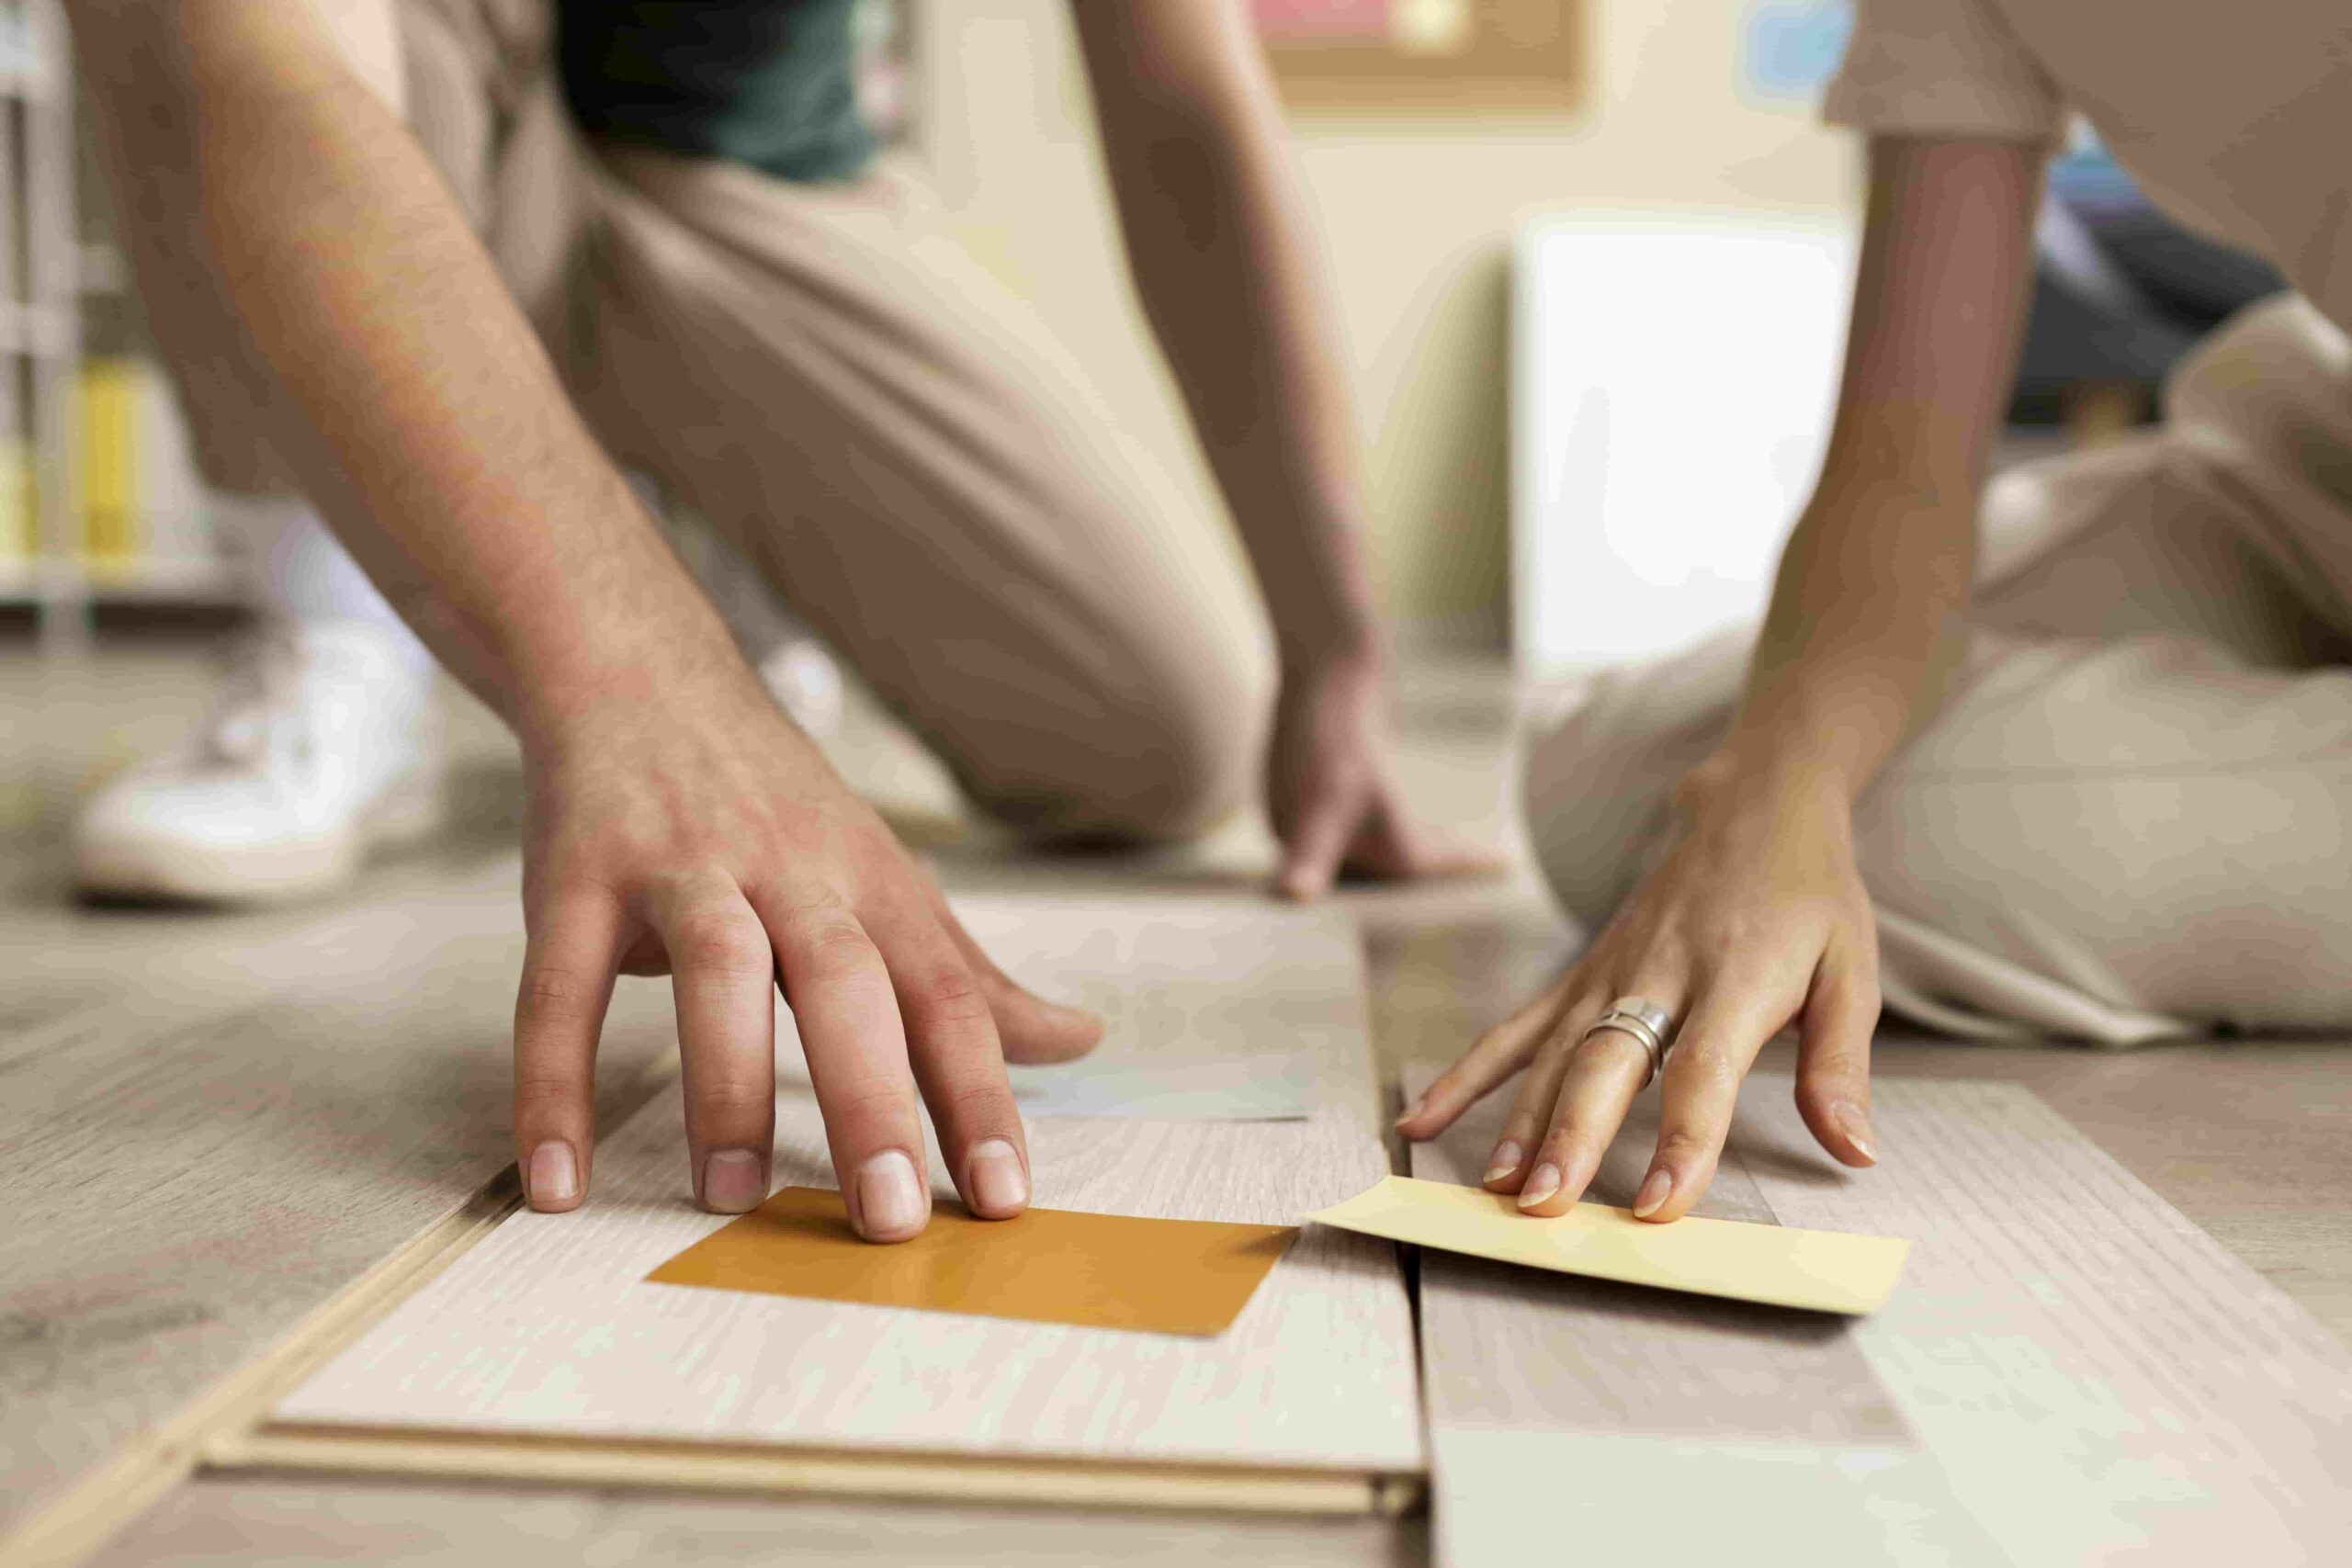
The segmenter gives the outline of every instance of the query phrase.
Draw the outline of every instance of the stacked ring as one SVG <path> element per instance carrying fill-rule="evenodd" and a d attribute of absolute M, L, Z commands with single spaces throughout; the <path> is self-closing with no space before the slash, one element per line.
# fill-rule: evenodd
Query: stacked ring
<path fill-rule="evenodd" d="M 1630 1036 L 1642 1045 L 1647 1054 L 1649 1069 L 1641 1087 L 1645 1088 L 1661 1073 L 1673 1044 L 1668 1034 L 1674 1025 L 1670 1013 L 1642 997 L 1627 996 L 1616 998 L 1585 1032 L 1579 1043 L 1601 1032 L 1613 1030 Z"/>

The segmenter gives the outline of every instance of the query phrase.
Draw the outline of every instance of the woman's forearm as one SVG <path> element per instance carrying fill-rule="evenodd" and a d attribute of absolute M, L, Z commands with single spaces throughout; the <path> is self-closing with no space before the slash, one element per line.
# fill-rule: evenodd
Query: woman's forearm
<path fill-rule="evenodd" d="M 2031 235 L 2041 181 L 2038 152 L 2005 143 L 1882 140 L 1872 145 L 1870 203 L 1838 412 L 1819 484 L 1785 551 L 1732 738 L 1699 782 L 1798 774 L 1851 798 L 1940 699 L 1964 648 L 1962 623 L 1973 574 L 1978 502 L 2008 395 L 2031 277 Z"/>
<path fill-rule="evenodd" d="M 194 0 L 171 7 L 86 2 L 74 11 L 79 53 L 117 174 L 143 287 L 172 302 L 157 321 L 175 356 L 237 357 L 245 397 L 303 488 L 389 596 L 447 662 L 528 735 L 548 714 L 641 686 L 662 665 L 719 659 L 731 649 L 720 626 L 575 413 L 530 328 L 418 143 L 346 59 L 348 44 L 312 6 L 272 0 Z"/>

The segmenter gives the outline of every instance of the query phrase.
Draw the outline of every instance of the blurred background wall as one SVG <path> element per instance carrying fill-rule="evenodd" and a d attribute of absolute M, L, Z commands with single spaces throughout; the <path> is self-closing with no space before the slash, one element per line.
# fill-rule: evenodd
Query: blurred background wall
<path fill-rule="evenodd" d="M 1502 648 L 1508 632 L 1510 255 L 1512 232 L 1527 216 L 1588 206 L 1822 214 L 1849 201 L 1856 150 L 1815 121 L 1809 82 L 1758 90 L 1758 29 L 1794 28 L 1822 48 L 1818 21 L 1841 16 L 1844 0 L 1261 0 L 1261 12 L 1476 8 L 1494 14 L 1564 15 L 1574 36 L 1565 79 L 1505 103 L 1322 89 L 1293 111 L 1296 154 L 1323 243 L 1365 452 L 1369 503 L 1390 597 L 1408 644 Z M 1194 483 L 1201 516 L 1222 515 L 1125 281 L 1065 0 L 897 0 L 895 29 L 905 63 L 891 73 L 913 153 L 931 168 L 956 235 L 1081 346 L 1113 405 Z M 136 616 L 234 600 L 199 518 L 168 385 L 149 359 L 85 138 L 66 136 L 61 149 L 80 169 L 78 225 L 81 333 L 59 350 L 71 370 L 74 500 L 59 525 L 59 569 L 77 593 Z M 54 15 L 54 0 L 0 0 L 0 163 L 11 186 L 28 178 L 30 117 L 66 85 L 62 28 L 22 26 Z M 34 596 L 36 533 L 15 417 L 0 418 L 0 610 L 19 614 Z M 1229 529 L 1193 527 L 1206 570 L 1239 577 Z M 892 0 L 874 0 L 874 27 L 891 32 Z M 17 408 L 38 401 L 10 376 Z"/>
<path fill-rule="evenodd" d="M 1830 7 L 1739 0 L 1585 0 L 1576 19 L 1586 41 L 1580 77 L 1556 109 L 1305 106 L 1294 111 L 1297 154 L 1325 246 L 1363 438 L 1373 517 L 1393 605 L 1411 641 L 1499 647 L 1507 634 L 1509 262 L 1511 234 L 1522 218 L 1582 203 L 1825 214 L 1851 202 L 1860 158 L 1849 139 L 1821 127 L 1804 93 L 1758 90 L 1753 53 L 1758 24 Z M 1165 379 L 1109 248 L 1115 239 L 1063 0 L 915 0 L 910 88 L 911 132 L 967 245 L 1097 354 L 1106 386 L 1141 390 Z M 1176 452 L 1185 438 L 1171 425 L 1153 434 Z"/>

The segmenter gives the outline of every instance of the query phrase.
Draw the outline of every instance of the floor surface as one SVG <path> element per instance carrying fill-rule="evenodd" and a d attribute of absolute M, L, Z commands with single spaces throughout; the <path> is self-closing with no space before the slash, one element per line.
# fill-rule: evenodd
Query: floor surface
<path fill-rule="evenodd" d="M 18 1065 L 49 1102 L 18 1107 L 28 1127 L 101 1109 L 142 1068 L 44 1069 L 34 1051 L 74 1049 L 76 1021 L 124 1020 L 166 1042 L 175 1010 L 286 1032 L 288 1019 L 349 1032 L 366 1008 L 334 989 L 337 973 L 364 974 L 368 953 L 342 951 L 352 912 L 482 886 L 513 863 L 521 784 L 514 746 L 485 712 L 454 693 L 449 705 L 457 820 L 435 844 L 370 868 L 359 887 L 319 906 L 243 914 L 83 908 L 69 897 L 65 831 L 74 800 L 114 769 L 171 739 L 204 702 L 212 649 L 176 644 L 115 647 L 77 664 L 43 663 L 21 647 L 0 653 L 0 1073 Z M 101 1562 L 287 1563 L 340 1561 L 665 1562 L 1416 1562 L 1427 1560 L 1426 1522 L 1300 1522 L 600 1494 L 202 1477 L 181 1486 L 112 1542 Z M 2177 1045 L 2117 1055 L 2070 1047 L 1990 1049 L 1934 1041 L 1890 1022 L 1878 1046 L 1880 1073 L 1996 1077 L 2028 1083 L 2161 1193 L 2352 1340 L 2352 1052 L 2337 1042 Z M 1510 679 L 1498 658 L 1417 660 L 1403 681 L 1407 785 L 1425 811 L 1512 851 L 1513 873 L 1494 882 L 1339 893 L 1364 931 L 1376 1049 L 1388 1087 L 1405 1060 L 1447 1060 L 1548 976 L 1575 944 L 1530 870 L 1510 804 Z M 963 818 L 943 772 L 865 703 L 829 747 L 845 775 L 879 802 L 951 890 L 1152 890 L 1170 897 L 1225 896 L 1262 886 L 1273 849 L 1262 825 L 1248 819 L 1184 852 L 1078 860 L 1027 855 Z M 154 1361 L 157 1409 L 110 1413 L 119 1426 L 161 1417 L 183 1393 L 165 1373 L 196 1350 L 183 1325 L 103 1314 L 90 1283 L 56 1259 L 0 1243 L 0 1408 L 71 1385 L 92 1322 L 112 1323 Z M 447 984 L 480 992 L 466 1049 L 491 1089 L 426 1086 L 432 1100 L 485 1138 L 496 1135 L 494 1011 L 513 983 L 505 948 L 490 942 L 484 961 Z M 104 1450 L 34 1441 L 0 1414 L 0 1517 Z M 369 1161 L 412 1157 L 417 1132 L 391 1113 L 355 1119 L 340 1155 L 364 1186 Z M 81 1133 L 52 1169 L 104 1168 Z M 244 1037 L 224 1023 L 202 1047 L 232 1058 Z M 266 1084 L 226 1094 L 220 1115 L 234 1118 Z M 194 1169 L 148 1173 L 156 1182 L 204 1180 Z M 659 1028 L 657 996 L 639 998 L 646 1027 Z"/>

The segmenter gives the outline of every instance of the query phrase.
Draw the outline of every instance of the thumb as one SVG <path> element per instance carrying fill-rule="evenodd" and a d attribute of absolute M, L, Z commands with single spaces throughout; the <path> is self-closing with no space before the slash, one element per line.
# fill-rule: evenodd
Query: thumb
<path fill-rule="evenodd" d="M 965 959 L 990 1009 L 1005 1061 L 1012 1063 L 1052 1063 L 1085 1055 L 1100 1042 L 1104 1031 L 1103 1020 L 1089 1010 L 1044 999 L 1009 976 L 968 933 L 934 885 L 930 890 L 930 901 L 936 916 Z"/>

